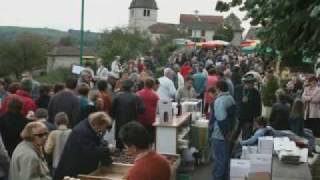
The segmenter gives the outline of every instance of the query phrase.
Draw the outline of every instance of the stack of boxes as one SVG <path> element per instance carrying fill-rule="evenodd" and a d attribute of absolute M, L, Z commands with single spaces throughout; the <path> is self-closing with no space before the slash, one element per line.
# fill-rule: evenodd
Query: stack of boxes
<path fill-rule="evenodd" d="M 258 146 L 252 146 L 248 147 L 244 146 L 243 149 L 241 159 L 233 159 L 231 160 L 230 171 L 230 179 L 233 180 L 253 180 L 257 178 L 258 177 L 263 177 L 268 180 L 271 179 L 272 167 L 273 140 L 273 137 L 263 137 L 259 138 Z"/>
<path fill-rule="evenodd" d="M 248 175 L 250 171 L 251 165 L 249 160 L 237 159 L 231 159 L 230 170 L 230 180 L 245 180 L 245 179 Z"/>

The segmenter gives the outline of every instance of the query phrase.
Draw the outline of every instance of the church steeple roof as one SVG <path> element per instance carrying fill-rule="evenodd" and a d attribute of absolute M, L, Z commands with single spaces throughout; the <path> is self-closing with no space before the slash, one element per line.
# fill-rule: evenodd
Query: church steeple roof
<path fill-rule="evenodd" d="M 155 0 L 132 0 L 131 4 L 129 8 L 129 9 L 138 8 L 154 9 L 156 9 L 157 11 L 158 7 L 157 4 Z"/>

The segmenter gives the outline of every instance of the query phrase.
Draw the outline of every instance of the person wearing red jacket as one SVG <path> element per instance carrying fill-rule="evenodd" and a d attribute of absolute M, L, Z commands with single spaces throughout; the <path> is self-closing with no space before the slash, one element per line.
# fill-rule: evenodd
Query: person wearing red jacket
<path fill-rule="evenodd" d="M 35 112 L 37 108 L 36 104 L 32 98 L 31 96 L 32 86 L 32 81 L 30 80 L 22 80 L 21 82 L 21 86 L 19 90 L 17 90 L 15 95 L 22 99 L 23 104 L 22 112 L 22 114 L 25 118 L 28 114 L 30 110 L 31 111 Z M 8 103 L 9 101 L 12 97 L 12 95 L 8 96 L 7 96 L 3 102 L 0 111 L 2 113 L 6 113 L 8 110 Z"/>
<path fill-rule="evenodd" d="M 190 62 L 187 62 L 181 67 L 180 72 L 181 74 L 184 78 L 185 80 L 188 76 L 192 71 L 192 67 L 190 66 Z"/>
<path fill-rule="evenodd" d="M 150 143 L 148 139 L 148 135 L 147 131 L 140 123 L 132 121 L 132 122 L 128 123 L 121 128 L 120 133 L 120 138 L 124 144 L 126 148 L 126 153 L 130 156 L 134 156 L 135 158 L 134 164 L 127 173 L 126 180 L 167 180 L 171 179 L 171 175 L 170 164 L 168 160 L 164 157 L 156 152 L 152 150 Z"/>
<path fill-rule="evenodd" d="M 139 121 L 148 131 L 151 136 L 152 140 L 152 142 L 154 141 L 155 129 L 153 125 L 154 121 L 155 123 L 156 117 L 157 105 L 159 100 L 159 96 L 157 94 L 153 89 L 153 88 L 155 84 L 154 80 L 150 78 L 149 78 L 145 80 L 144 85 L 144 89 L 141 90 L 137 92 L 137 95 L 141 98 L 144 103 L 146 109 L 144 113 L 140 115 L 139 116 Z"/>

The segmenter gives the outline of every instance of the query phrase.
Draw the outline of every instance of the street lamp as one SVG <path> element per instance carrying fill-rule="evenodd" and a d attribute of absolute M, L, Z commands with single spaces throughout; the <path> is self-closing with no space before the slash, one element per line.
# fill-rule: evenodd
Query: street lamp
<path fill-rule="evenodd" d="M 84 46 L 83 48 L 84 44 L 84 6 L 85 0 L 82 0 L 81 15 L 81 31 L 80 35 L 81 33 L 80 42 L 80 65 L 84 64 L 83 63 L 83 52 Z"/>

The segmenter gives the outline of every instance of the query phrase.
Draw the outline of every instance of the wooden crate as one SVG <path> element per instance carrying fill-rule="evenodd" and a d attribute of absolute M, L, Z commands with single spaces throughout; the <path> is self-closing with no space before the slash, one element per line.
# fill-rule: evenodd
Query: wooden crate
<path fill-rule="evenodd" d="M 110 166 L 106 167 L 102 167 L 98 169 L 92 173 L 88 175 L 80 175 L 77 177 L 81 180 L 123 180 L 127 179 L 125 178 L 127 174 L 129 169 L 134 165 L 132 164 L 114 163 Z M 171 173 L 172 175 L 171 180 L 175 180 L 176 175 L 176 171 L 180 164 L 180 155 L 165 154 L 161 154 L 167 157 L 173 157 L 176 159 L 173 163 L 171 160 Z"/>
<path fill-rule="evenodd" d="M 95 171 L 89 175 L 80 175 L 77 177 L 81 180 L 123 180 L 127 179 L 125 177 L 129 169 L 132 165 L 121 164 L 117 163 L 114 163 L 110 166 L 106 167 L 102 167 Z"/>

